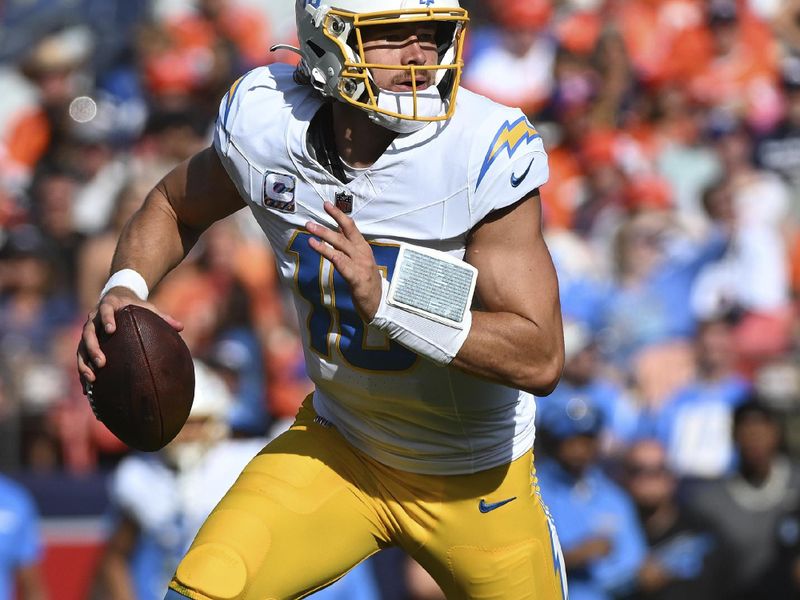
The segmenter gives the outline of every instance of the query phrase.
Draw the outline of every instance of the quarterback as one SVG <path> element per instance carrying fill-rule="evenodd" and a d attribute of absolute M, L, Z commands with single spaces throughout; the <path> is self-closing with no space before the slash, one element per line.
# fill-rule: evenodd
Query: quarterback
<path fill-rule="evenodd" d="M 78 352 L 78 370 L 88 385 L 105 362 L 96 338 L 96 326 L 114 332 L 114 312 L 129 303 L 146 305 L 148 291 L 183 258 L 207 226 L 247 205 L 274 252 L 283 283 L 293 291 L 304 343 L 307 371 L 316 385 L 290 429 L 256 455 L 206 521 L 176 571 L 166 596 L 168 600 L 261 600 L 305 597 L 335 581 L 360 561 L 390 545 L 398 545 L 430 572 L 449 598 L 563 600 L 567 595 L 559 543 L 539 495 L 533 463 L 535 397 L 552 391 L 563 367 L 563 341 L 556 275 L 542 235 L 538 189 L 548 178 L 547 158 L 539 134 L 520 110 L 501 106 L 459 87 L 467 13 L 456 0 L 298 0 L 296 4 L 300 64 L 259 67 L 236 81 L 220 104 L 213 145 L 174 169 L 149 194 L 120 237 L 109 280 L 97 308 L 87 320 Z"/>

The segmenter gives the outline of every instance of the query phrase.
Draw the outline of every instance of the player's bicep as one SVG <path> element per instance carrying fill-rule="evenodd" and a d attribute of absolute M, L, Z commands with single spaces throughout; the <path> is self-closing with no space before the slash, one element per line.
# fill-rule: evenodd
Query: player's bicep
<path fill-rule="evenodd" d="M 182 163 L 163 179 L 158 188 L 168 201 L 180 224 L 196 231 L 203 231 L 216 221 L 226 217 L 244 207 L 245 203 L 239 194 L 232 180 L 222 164 L 217 151 L 212 147 L 208 147 Z"/>
<path fill-rule="evenodd" d="M 465 260 L 476 267 L 479 271 L 476 292 L 482 308 L 491 312 L 510 312 L 526 318 L 541 327 L 557 328 L 561 327 L 560 308 L 556 272 L 541 232 L 541 206 L 538 191 L 534 191 L 521 201 L 507 208 L 493 212 L 474 228 L 467 245 Z"/>

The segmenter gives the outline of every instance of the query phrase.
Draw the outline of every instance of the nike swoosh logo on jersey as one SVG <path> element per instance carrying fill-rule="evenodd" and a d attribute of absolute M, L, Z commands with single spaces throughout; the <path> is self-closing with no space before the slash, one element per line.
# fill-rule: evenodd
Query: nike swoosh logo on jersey
<path fill-rule="evenodd" d="M 480 500 L 479 507 L 480 512 L 485 514 L 503 506 L 511 502 L 517 498 L 513 497 L 508 499 L 493 503 L 488 503 L 483 499 Z"/>
<path fill-rule="evenodd" d="M 532 167 L 533 162 L 535 161 L 535 156 L 531 161 L 528 167 L 522 175 L 518 177 L 512 172 L 511 179 L 511 185 L 515 188 L 519 187 L 528 175 Z"/>

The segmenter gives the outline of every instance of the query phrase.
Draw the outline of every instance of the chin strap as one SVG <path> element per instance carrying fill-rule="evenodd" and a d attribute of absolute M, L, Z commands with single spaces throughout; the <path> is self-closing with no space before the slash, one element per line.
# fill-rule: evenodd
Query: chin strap
<path fill-rule="evenodd" d="M 414 92 L 396 92 L 380 90 L 377 97 L 377 104 L 380 109 L 404 115 L 413 115 L 415 106 Z M 418 117 L 438 117 L 446 112 L 447 106 L 437 87 L 433 86 L 416 93 L 416 113 Z M 413 133 L 426 127 L 430 122 L 397 117 L 383 113 L 368 111 L 370 119 L 377 124 L 397 133 L 404 134 Z"/>

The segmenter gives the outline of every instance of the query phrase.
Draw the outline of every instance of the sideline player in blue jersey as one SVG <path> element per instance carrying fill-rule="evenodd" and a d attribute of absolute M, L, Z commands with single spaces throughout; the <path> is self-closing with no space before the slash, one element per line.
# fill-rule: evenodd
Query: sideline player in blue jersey
<path fill-rule="evenodd" d="M 296 4 L 300 66 L 276 65 L 256 69 L 237 80 L 221 103 L 213 145 L 173 170 L 153 191 L 122 233 L 101 302 L 85 325 L 77 368 L 88 385 L 104 362 L 94 331 L 98 325 L 113 333 L 114 311 L 129 303 L 144 304 L 149 290 L 182 259 L 207 226 L 247 205 L 262 228 L 276 258 L 283 283 L 293 291 L 303 337 L 307 370 L 316 386 L 289 431 L 268 445 L 250 464 L 205 523 L 173 576 L 168 599 L 220 600 L 304 597 L 330 584 L 368 556 L 390 545 L 400 546 L 429 571 L 450 598 L 562 599 L 567 597 L 558 541 L 539 495 L 533 468 L 535 394 L 548 394 L 557 383 L 563 366 L 563 337 L 555 271 L 541 232 L 539 188 L 548 178 L 547 158 L 540 135 L 519 109 L 505 107 L 459 87 L 467 14 L 456 0 L 299 0 Z"/>

